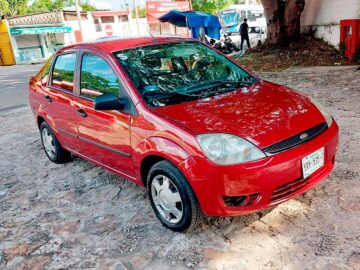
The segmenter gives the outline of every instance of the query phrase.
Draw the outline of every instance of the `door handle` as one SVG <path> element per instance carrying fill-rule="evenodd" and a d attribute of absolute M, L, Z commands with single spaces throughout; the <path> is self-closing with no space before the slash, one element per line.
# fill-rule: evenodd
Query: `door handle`
<path fill-rule="evenodd" d="M 83 118 L 87 117 L 87 114 L 84 109 L 77 109 L 76 111 L 78 115 L 79 113 L 79 116 Z"/>
<path fill-rule="evenodd" d="M 50 104 L 52 102 L 52 98 L 48 95 L 45 95 L 44 97 Z"/>

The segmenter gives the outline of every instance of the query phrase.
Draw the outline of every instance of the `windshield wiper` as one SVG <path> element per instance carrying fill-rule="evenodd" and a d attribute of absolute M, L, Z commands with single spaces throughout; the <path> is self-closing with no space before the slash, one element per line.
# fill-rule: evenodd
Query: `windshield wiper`
<path fill-rule="evenodd" d="M 254 82 L 250 81 L 245 81 L 241 80 L 237 81 L 228 80 L 224 80 L 222 81 L 218 81 L 224 83 L 224 84 L 229 83 L 233 83 L 247 85 L 251 85 L 255 83 L 255 80 Z"/>
<path fill-rule="evenodd" d="M 206 81 L 199 83 L 195 85 L 189 86 L 188 86 L 175 90 L 179 93 L 184 94 L 189 94 L 200 91 L 202 90 L 211 88 L 226 84 L 241 84 L 246 86 L 254 84 L 254 82 L 248 81 L 238 80 L 240 81 L 226 80 L 214 80 L 210 81 Z"/>

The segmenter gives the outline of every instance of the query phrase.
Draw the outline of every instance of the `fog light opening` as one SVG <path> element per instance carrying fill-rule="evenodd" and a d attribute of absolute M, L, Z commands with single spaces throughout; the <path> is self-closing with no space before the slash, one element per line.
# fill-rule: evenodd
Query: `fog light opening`
<path fill-rule="evenodd" d="M 246 204 L 247 198 L 247 196 L 245 195 L 241 196 L 224 196 L 223 199 L 226 205 L 232 207 L 240 206 Z"/>

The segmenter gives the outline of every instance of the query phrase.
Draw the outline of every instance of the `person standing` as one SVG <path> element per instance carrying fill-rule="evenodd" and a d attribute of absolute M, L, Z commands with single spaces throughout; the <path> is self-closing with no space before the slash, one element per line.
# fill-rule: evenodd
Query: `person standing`
<path fill-rule="evenodd" d="M 250 44 L 248 30 L 249 32 L 249 27 L 247 23 L 247 19 L 245 18 L 243 23 L 242 23 L 240 27 L 240 32 L 239 30 L 241 37 L 241 44 L 240 48 L 242 52 L 243 48 L 243 44 L 245 40 L 246 40 L 248 48 L 250 49 L 251 48 Z"/>

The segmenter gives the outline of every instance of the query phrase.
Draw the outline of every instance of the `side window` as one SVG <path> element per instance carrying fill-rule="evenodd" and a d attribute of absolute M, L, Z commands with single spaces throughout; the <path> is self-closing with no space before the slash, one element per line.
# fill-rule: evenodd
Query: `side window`
<path fill-rule="evenodd" d="M 117 77 L 114 72 L 105 60 L 95 55 L 89 54 L 84 54 L 82 59 L 81 72 L 81 82 L 80 86 L 81 91 L 81 95 L 89 98 L 93 99 L 97 96 L 107 93 L 112 93 L 119 97 L 119 82 Z"/>
<path fill-rule="evenodd" d="M 73 87 L 74 73 L 76 61 L 76 53 L 71 53 L 67 54 L 59 55 L 56 60 L 53 71 L 52 81 L 52 85 L 68 91 L 73 91 Z"/>
<path fill-rule="evenodd" d="M 51 56 L 45 63 L 38 74 L 37 75 L 37 79 L 40 80 L 42 85 L 46 85 L 48 81 L 51 66 L 52 58 Z"/>

